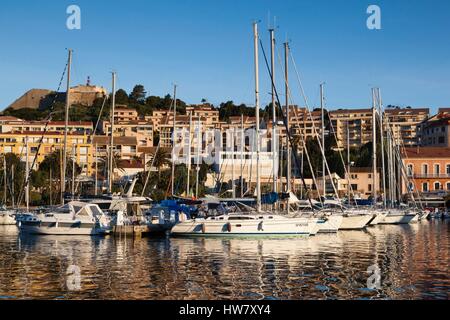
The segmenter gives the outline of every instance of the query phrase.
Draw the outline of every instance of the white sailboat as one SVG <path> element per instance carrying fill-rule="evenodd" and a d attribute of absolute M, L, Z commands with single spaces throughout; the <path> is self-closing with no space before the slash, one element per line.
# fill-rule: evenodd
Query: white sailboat
<path fill-rule="evenodd" d="M 0 207 L 0 225 L 15 225 L 16 223 L 15 216 L 15 212 L 12 210 L 7 210 L 6 207 Z"/>

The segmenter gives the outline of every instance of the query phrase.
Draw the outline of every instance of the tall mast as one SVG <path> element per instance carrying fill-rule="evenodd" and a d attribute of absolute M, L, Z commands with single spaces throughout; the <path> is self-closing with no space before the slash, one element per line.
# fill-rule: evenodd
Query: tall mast
<path fill-rule="evenodd" d="M 75 193 L 75 172 L 76 154 L 76 146 L 77 145 L 73 144 L 72 149 L 72 191 L 71 189 L 72 196 L 72 200 L 74 199 Z"/>
<path fill-rule="evenodd" d="M 72 49 L 68 49 L 68 54 L 67 79 L 66 99 L 65 112 L 65 122 L 64 139 L 63 162 L 61 182 L 61 204 L 64 204 L 64 195 L 66 190 L 66 186 L 65 181 L 66 181 L 67 159 L 67 146 L 68 140 L 67 142 L 69 114 L 70 102 L 70 85 L 71 75 L 72 53 L 73 53 Z"/>
<path fill-rule="evenodd" d="M 378 88 L 377 91 L 377 97 L 379 109 L 380 130 L 381 136 L 381 147 L 382 171 L 383 193 L 383 202 L 384 208 L 387 208 L 387 204 L 386 183 L 386 173 L 385 160 L 385 156 L 384 151 L 385 153 L 384 144 L 384 116 L 383 107 L 380 88 Z"/>
<path fill-rule="evenodd" d="M 200 152 L 202 147 L 201 130 L 201 120 L 200 115 L 198 119 L 197 136 L 197 157 L 196 176 L 196 199 L 198 199 L 199 186 L 199 182 L 200 162 Z"/>
<path fill-rule="evenodd" d="M 175 149 L 176 129 L 176 116 L 177 100 L 176 95 L 177 91 L 177 87 L 178 86 L 174 85 L 174 102 L 173 119 L 173 123 L 172 152 L 172 166 L 171 187 L 171 194 L 173 198 L 175 194 L 175 182 L 174 184 L 175 178 Z"/>
<path fill-rule="evenodd" d="M 242 199 L 244 196 L 244 180 L 243 176 L 244 166 L 244 152 L 245 138 L 244 121 L 243 114 L 241 114 L 241 144 L 240 149 L 241 153 L 240 158 L 240 167 L 241 165 L 240 172 L 240 195 Z"/>
<path fill-rule="evenodd" d="M 25 151 L 26 157 L 26 180 L 25 193 L 26 209 L 28 213 L 29 211 L 29 205 L 30 195 L 29 190 L 30 190 L 29 186 L 30 182 L 29 175 L 30 168 L 29 167 L 29 149 L 28 136 L 24 139 L 26 139 L 26 153 Z"/>
<path fill-rule="evenodd" d="M 108 193 L 112 194 L 113 188 L 114 162 L 113 164 L 114 154 L 114 135 L 115 113 L 115 106 L 116 84 L 116 73 L 112 71 L 112 91 L 111 114 L 111 131 L 110 142 L 109 165 L 108 167 L 109 171 L 108 176 L 109 180 L 108 187 Z"/>
<path fill-rule="evenodd" d="M 189 196 L 190 194 L 190 179 L 191 159 L 191 149 L 192 145 L 191 141 L 192 123 L 192 110 L 189 115 L 189 130 L 188 143 L 187 158 L 188 156 L 187 163 L 187 184 L 186 195 Z"/>
<path fill-rule="evenodd" d="M 373 163 L 373 175 L 372 179 L 373 183 L 372 189 L 373 193 L 373 197 L 374 205 L 376 205 L 377 199 L 377 156 L 376 151 L 377 147 L 376 126 L 376 103 L 375 90 L 373 87 L 372 92 L 372 100 L 373 104 L 372 111 L 372 125 L 373 147 L 373 153 L 372 157 Z"/>
<path fill-rule="evenodd" d="M 350 206 L 351 200 L 351 162 L 350 141 L 349 122 L 349 120 L 347 120 L 347 165 L 347 172 L 348 177 L 347 185 L 348 203 Z"/>
<path fill-rule="evenodd" d="M 269 29 L 270 34 L 271 50 L 271 86 L 272 108 L 272 144 L 273 170 L 273 192 L 277 192 L 278 181 L 278 171 L 276 170 L 277 160 L 277 149 L 278 142 L 277 135 L 277 125 L 276 108 L 275 85 L 275 42 L 274 29 Z"/>
<path fill-rule="evenodd" d="M 320 94 L 321 114 L 321 133 L 322 153 L 322 162 L 323 182 L 323 196 L 325 199 L 326 195 L 326 167 L 325 142 L 325 138 L 324 107 L 324 83 L 320 84 Z"/>
<path fill-rule="evenodd" d="M 236 197 L 236 193 L 235 174 L 235 128 L 234 125 L 231 134 L 231 143 L 232 155 L 231 153 L 232 159 L 232 196 L 234 200 Z"/>
<path fill-rule="evenodd" d="M 4 154 L 3 159 L 3 165 L 4 183 L 4 203 L 5 207 L 7 203 L 7 176 L 6 165 L 7 167 L 6 160 L 6 154 Z"/>
<path fill-rule="evenodd" d="M 11 188 L 12 206 L 13 210 L 15 207 L 15 181 L 14 177 L 15 173 L 15 167 L 13 163 L 11 166 Z"/>
<path fill-rule="evenodd" d="M 259 42 L 258 29 L 258 25 L 256 22 L 253 24 L 254 38 L 254 53 L 255 75 L 255 96 L 256 130 L 256 145 L 257 161 L 256 165 L 257 177 L 256 189 L 257 199 L 257 213 L 261 212 L 261 191 L 260 168 L 260 147 L 261 149 L 260 140 L 260 111 L 259 88 Z"/>
<path fill-rule="evenodd" d="M 289 195 L 287 202 L 287 210 L 289 214 L 290 208 L 290 194 L 292 190 L 291 183 L 291 175 L 292 169 L 291 156 L 291 152 L 289 140 L 290 117 L 289 96 L 290 98 L 289 89 L 289 46 L 288 42 L 284 43 L 285 53 L 285 96 L 286 100 L 285 104 L 286 120 L 288 131 L 286 132 L 287 164 L 287 170 L 286 174 L 287 184 L 287 192 Z"/>
<path fill-rule="evenodd" d="M 96 142 L 95 147 L 95 188 L 94 193 L 96 197 L 98 194 L 98 146 Z"/>

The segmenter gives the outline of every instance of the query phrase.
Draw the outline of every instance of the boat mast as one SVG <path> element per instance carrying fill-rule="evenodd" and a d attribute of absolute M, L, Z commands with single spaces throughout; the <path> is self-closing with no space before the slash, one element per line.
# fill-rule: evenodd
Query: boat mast
<path fill-rule="evenodd" d="M 386 173 L 385 160 L 384 151 L 385 153 L 384 144 L 384 116 L 382 100 L 380 88 L 377 88 L 377 98 L 379 109 L 380 132 L 381 134 L 381 146 L 382 172 L 383 194 L 383 202 L 384 208 L 387 208 L 387 204 L 386 183 Z"/>
<path fill-rule="evenodd" d="M 255 75 L 255 96 L 256 130 L 256 151 L 257 157 L 256 161 L 257 181 L 256 185 L 257 203 L 257 212 L 260 213 L 261 211 L 261 191 L 260 168 L 260 116 L 259 85 L 259 42 L 258 29 L 258 25 L 256 22 L 253 24 L 254 38 L 254 53 Z"/>
<path fill-rule="evenodd" d="M 277 192 L 278 181 L 278 173 L 276 169 L 277 161 L 277 147 L 278 143 L 277 134 L 277 125 L 276 108 L 275 85 L 275 42 L 274 29 L 272 28 L 268 30 L 270 34 L 271 52 L 271 86 L 272 108 L 272 146 L 273 168 L 273 192 Z"/>
<path fill-rule="evenodd" d="M 175 173 L 175 149 L 176 129 L 176 108 L 177 98 L 176 100 L 177 87 L 178 86 L 174 85 L 174 101 L 173 122 L 173 126 L 172 147 L 172 153 L 171 157 L 172 163 L 172 167 L 171 188 L 171 194 L 173 198 L 175 194 L 175 185 L 174 181 Z"/>
<path fill-rule="evenodd" d="M 76 152 L 76 146 L 77 145 L 73 144 L 72 149 L 72 192 L 71 190 L 72 196 L 72 200 L 74 200 L 75 192 L 75 174 Z"/>
<path fill-rule="evenodd" d="M 240 172 L 240 176 L 241 174 L 240 181 L 240 195 L 242 199 L 244 196 L 244 180 L 243 176 L 244 166 L 244 152 L 245 138 L 244 121 L 243 114 L 241 114 L 241 145 L 240 149 L 241 153 L 240 160 L 240 167 L 241 165 Z"/>
<path fill-rule="evenodd" d="M 325 200 L 326 194 L 326 165 L 325 144 L 325 133 L 324 112 L 324 83 L 320 84 L 320 93 L 321 113 L 321 130 L 322 155 L 322 162 L 323 182 L 323 196 Z"/>
<path fill-rule="evenodd" d="M 29 152 L 28 135 L 25 139 L 26 141 L 25 146 L 26 144 L 26 152 L 25 150 L 26 158 L 26 180 L 25 193 L 26 209 L 28 213 L 29 211 L 29 205 L 30 195 L 29 190 L 30 190 L 29 186 L 30 182 L 29 175 L 30 168 L 29 167 Z"/>
<path fill-rule="evenodd" d="M 6 154 L 4 154 L 3 159 L 3 164 L 4 182 L 4 204 L 6 207 L 7 201 L 7 177 L 6 164 Z"/>
<path fill-rule="evenodd" d="M 372 179 L 373 183 L 372 189 L 373 193 L 373 197 L 374 205 L 376 205 L 377 199 L 377 192 L 376 188 L 377 184 L 377 156 L 376 151 L 377 147 L 376 128 L 376 117 L 375 90 L 376 89 L 372 88 L 372 101 L 373 105 L 372 110 L 372 125 L 373 147 L 373 153 L 372 157 L 373 163 L 373 175 Z"/>
<path fill-rule="evenodd" d="M 199 182 L 200 162 L 200 152 L 202 147 L 201 130 L 201 119 L 199 115 L 198 122 L 198 126 L 197 131 L 198 129 L 197 136 L 197 157 L 196 176 L 196 199 L 198 199 Z"/>
<path fill-rule="evenodd" d="M 114 166 L 113 162 L 114 158 L 114 135 L 115 113 L 115 106 L 116 84 L 116 72 L 112 72 L 112 91 L 111 114 L 111 127 L 110 146 L 109 161 L 108 186 L 108 193 L 112 195 L 113 187 L 113 180 Z"/>
<path fill-rule="evenodd" d="M 98 146 L 96 142 L 95 147 L 95 184 L 94 193 L 96 197 L 98 194 Z"/>
<path fill-rule="evenodd" d="M 67 142 L 69 114 L 70 102 L 70 86 L 71 72 L 72 56 L 73 50 L 69 48 L 68 53 L 67 76 L 66 104 L 65 107 L 65 121 L 64 138 L 63 163 L 61 181 L 61 204 L 64 204 L 64 195 L 66 190 L 66 186 L 65 182 L 66 178 L 67 162 L 67 146 L 68 140 Z"/>
<path fill-rule="evenodd" d="M 349 124 L 349 120 L 347 120 L 347 165 L 347 176 L 348 174 L 347 185 L 348 203 L 350 206 L 351 200 L 351 161 L 350 142 L 350 137 Z"/>
<path fill-rule="evenodd" d="M 236 194 L 235 175 L 235 127 L 233 126 L 231 133 L 231 141 L 232 155 L 231 153 L 232 159 L 232 198 L 234 199 L 236 198 Z"/>
<path fill-rule="evenodd" d="M 191 193 L 190 192 L 190 179 L 191 159 L 191 149 L 192 145 L 191 141 L 192 123 L 192 110 L 189 114 L 189 131 L 187 157 L 188 157 L 187 162 L 187 185 L 186 194 L 188 197 Z"/>
<path fill-rule="evenodd" d="M 290 98 L 289 89 L 289 46 L 288 42 L 284 43 L 285 59 L 285 97 L 286 99 L 285 104 L 286 120 L 288 131 L 290 127 L 290 117 L 289 96 Z M 291 150 L 289 142 L 289 132 L 286 132 L 286 146 L 287 168 L 286 177 L 287 181 L 286 190 L 289 195 L 287 202 L 287 212 L 290 213 L 290 194 L 292 190 L 291 183 L 291 174 L 292 170 L 291 155 Z"/>
<path fill-rule="evenodd" d="M 13 210 L 15 207 L 15 181 L 14 177 L 15 173 L 15 166 L 13 163 L 11 166 L 11 188 L 12 206 Z"/>

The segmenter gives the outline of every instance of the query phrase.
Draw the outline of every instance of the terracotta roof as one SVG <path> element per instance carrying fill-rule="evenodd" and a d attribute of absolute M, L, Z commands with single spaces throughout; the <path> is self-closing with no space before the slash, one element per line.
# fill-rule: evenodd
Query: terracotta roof
<path fill-rule="evenodd" d="M 118 166 L 119 168 L 128 169 L 144 169 L 144 165 L 140 162 L 136 161 L 122 160 L 120 162 L 119 160 Z"/>
<path fill-rule="evenodd" d="M 158 147 L 138 147 L 138 151 L 139 153 L 150 154 L 154 154 L 156 152 L 157 148 Z M 165 151 L 169 153 L 170 153 L 172 149 L 170 148 L 160 148 L 161 151 Z"/>
<path fill-rule="evenodd" d="M 8 135 L 15 136 L 19 135 L 24 136 L 40 136 L 55 135 L 64 136 L 64 132 L 48 131 L 44 133 L 44 131 L 16 131 L 12 132 L 0 133 L 0 135 L 4 136 Z M 85 136 L 85 134 L 76 132 L 68 132 L 68 136 Z"/>
<path fill-rule="evenodd" d="M 18 118 L 13 116 L 0 116 L 0 121 L 12 121 L 23 122 L 24 120 Z"/>
<path fill-rule="evenodd" d="M 425 113 L 429 114 L 430 113 L 430 109 L 428 108 L 403 108 L 399 109 L 387 109 L 384 111 L 388 114 L 398 114 L 402 113 L 415 114 Z"/>
<path fill-rule="evenodd" d="M 114 137 L 114 145 L 128 145 L 133 146 L 137 145 L 137 138 L 135 137 Z M 95 136 L 94 135 L 92 144 L 98 144 L 103 145 L 110 144 L 110 140 L 111 141 L 109 136 Z"/>
<path fill-rule="evenodd" d="M 422 147 L 418 148 L 405 148 L 404 153 L 407 159 L 408 158 L 412 159 L 431 158 L 433 159 L 442 158 L 450 159 L 450 148 L 436 147 Z"/>

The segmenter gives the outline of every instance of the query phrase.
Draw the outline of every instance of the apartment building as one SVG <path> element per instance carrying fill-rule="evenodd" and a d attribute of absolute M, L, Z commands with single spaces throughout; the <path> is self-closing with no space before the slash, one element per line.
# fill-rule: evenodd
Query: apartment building
<path fill-rule="evenodd" d="M 416 148 L 407 148 L 404 150 L 403 161 L 405 168 L 407 168 L 407 175 L 410 178 L 408 184 L 404 181 L 402 190 L 405 195 L 408 191 L 408 188 L 413 191 L 424 193 L 444 191 L 450 192 L 450 147 L 418 147 Z"/>
<path fill-rule="evenodd" d="M 117 105 L 114 112 L 114 116 L 115 122 L 128 122 L 141 120 L 138 113 L 136 109 L 127 108 L 126 106 L 122 105 Z"/>
<path fill-rule="evenodd" d="M 45 131 L 56 132 L 64 132 L 65 128 L 65 121 L 27 121 L 20 119 L 12 117 L 2 117 L 4 120 L 0 119 L 0 133 L 17 132 L 41 132 Z M 88 122 L 70 121 L 68 124 L 68 132 L 73 133 L 82 133 L 87 135 L 92 134 L 93 130 L 93 126 L 92 122 Z"/>
<path fill-rule="evenodd" d="M 420 123 L 417 127 L 419 144 L 424 147 L 450 147 L 450 114 L 442 109 L 440 109 L 440 112 L 436 115 Z"/>
<path fill-rule="evenodd" d="M 429 108 L 396 108 L 392 109 L 386 109 L 385 114 L 388 120 L 389 120 L 389 124 L 393 133 L 393 138 L 397 141 L 401 141 L 405 147 L 414 147 L 418 145 L 419 141 L 418 131 L 417 128 L 421 123 L 429 118 L 430 110 Z"/>
<path fill-rule="evenodd" d="M 12 153 L 18 156 L 25 162 L 26 160 L 26 144 L 28 143 L 29 161 L 30 165 L 36 157 L 35 166 L 31 169 L 37 170 L 39 166 L 47 156 L 57 151 L 61 152 L 64 148 L 64 132 L 50 132 L 25 131 L 23 132 L 14 132 L 0 133 L 0 154 Z M 70 157 L 75 157 L 76 162 L 82 169 L 82 175 L 89 176 L 93 174 L 93 165 L 94 161 L 90 136 L 82 133 L 69 133 L 67 142 L 68 148 L 67 152 Z"/>
<path fill-rule="evenodd" d="M 350 109 L 344 110 L 342 109 L 329 112 L 332 128 L 336 133 L 339 148 L 347 148 L 347 134 L 350 138 L 350 146 L 353 148 L 358 148 L 372 141 L 372 109 L 369 108 L 365 109 Z M 418 145 L 418 138 L 419 132 L 416 127 L 429 116 L 429 109 L 425 108 L 395 108 L 393 109 L 386 109 L 385 114 L 393 133 L 395 139 L 402 142 L 406 147 L 413 147 Z"/>
<path fill-rule="evenodd" d="M 114 158 L 122 160 L 131 160 L 139 158 L 141 156 L 138 150 L 138 142 L 136 137 L 126 137 L 122 136 L 120 137 L 114 137 L 113 141 L 114 147 Z M 98 158 L 107 158 L 109 153 L 107 152 L 110 148 L 111 141 L 111 137 L 107 136 L 94 136 L 92 143 L 93 149 Z"/>
<path fill-rule="evenodd" d="M 129 120 L 127 121 L 119 121 L 114 124 L 114 137 L 136 137 L 138 146 L 145 146 L 149 147 L 153 146 L 154 127 L 152 123 L 147 121 L 141 120 Z M 111 123 L 108 121 L 103 121 L 102 124 L 102 133 L 106 135 L 110 135 L 111 131 Z"/>

